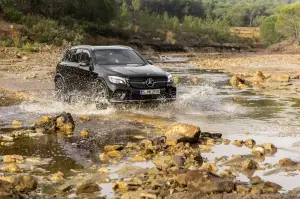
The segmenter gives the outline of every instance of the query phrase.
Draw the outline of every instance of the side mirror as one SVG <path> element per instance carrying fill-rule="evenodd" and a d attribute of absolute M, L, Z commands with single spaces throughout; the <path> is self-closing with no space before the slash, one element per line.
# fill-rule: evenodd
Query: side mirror
<path fill-rule="evenodd" d="M 151 65 L 153 65 L 153 61 L 149 60 L 146 61 Z"/>
<path fill-rule="evenodd" d="M 88 61 L 83 61 L 78 64 L 83 67 L 87 67 L 90 66 L 90 62 Z"/>

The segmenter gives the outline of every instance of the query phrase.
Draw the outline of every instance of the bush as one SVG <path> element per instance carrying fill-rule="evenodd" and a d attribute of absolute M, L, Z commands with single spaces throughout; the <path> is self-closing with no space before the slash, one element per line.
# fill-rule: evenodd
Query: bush
<path fill-rule="evenodd" d="M 275 25 L 277 21 L 277 16 L 272 16 L 265 18 L 262 22 L 260 29 L 260 35 L 262 42 L 266 45 L 270 45 L 276 43 L 278 43 L 280 40 L 281 35 L 276 31 Z"/>
<path fill-rule="evenodd" d="M 32 44 L 28 42 L 24 45 L 23 43 L 22 50 L 29 52 L 39 52 L 40 48 L 39 50 L 39 45 L 37 44 Z"/>
<path fill-rule="evenodd" d="M 20 22 L 23 16 L 23 13 L 13 8 L 7 7 L 9 8 L 4 8 L 3 11 L 5 17 L 8 21 L 13 22 Z"/>

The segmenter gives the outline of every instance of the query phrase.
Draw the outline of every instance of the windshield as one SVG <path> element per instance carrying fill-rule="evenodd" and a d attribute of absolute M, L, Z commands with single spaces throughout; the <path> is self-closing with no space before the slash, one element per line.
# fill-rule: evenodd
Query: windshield
<path fill-rule="evenodd" d="M 103 50 L 98 50 L 94 51 L 94 60 L 96 64 L 103 65 L 144 65 L 145 63 L 144 61 L 135 51 L 126 49 L 101 49 Z"/>

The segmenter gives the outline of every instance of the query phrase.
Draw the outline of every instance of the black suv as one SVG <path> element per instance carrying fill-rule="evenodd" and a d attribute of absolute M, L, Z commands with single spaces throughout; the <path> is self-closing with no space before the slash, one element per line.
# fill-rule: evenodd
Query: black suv
<path fill-rule="evenodd" d="M 61 62 L 57 65 L 55 79 L 55 90 L 59 97 L 68 98 L 73 95 L 80 95 L 95 100 L 106 99 L 110 102 L 146 101 L 159 100 L 174 100 L 176 97 L 176 88 L 174 85 L 172 75 L 166 72 L 160 68 L 152 65 L 152 62 L 144 60 L 136 51 L 129 47 L 125 46 L 76 46 L 68 50 Z"/>

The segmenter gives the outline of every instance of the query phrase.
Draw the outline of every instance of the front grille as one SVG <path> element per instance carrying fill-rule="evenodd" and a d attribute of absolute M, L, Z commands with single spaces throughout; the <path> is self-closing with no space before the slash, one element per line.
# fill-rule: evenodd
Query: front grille
<path fill-rule="evenodd" d="M 130 85 L 132 88 L 141 89 L 156 89 L 165 88 L 167 83 L 167 77 L 136 77 L 134 78 L 130 78 L 129 81 Z M 146 84 L 147 79 L 148 79 L 151 78 L 153 79 L 155 83 L 153 87 L 148 87 Z"/>

